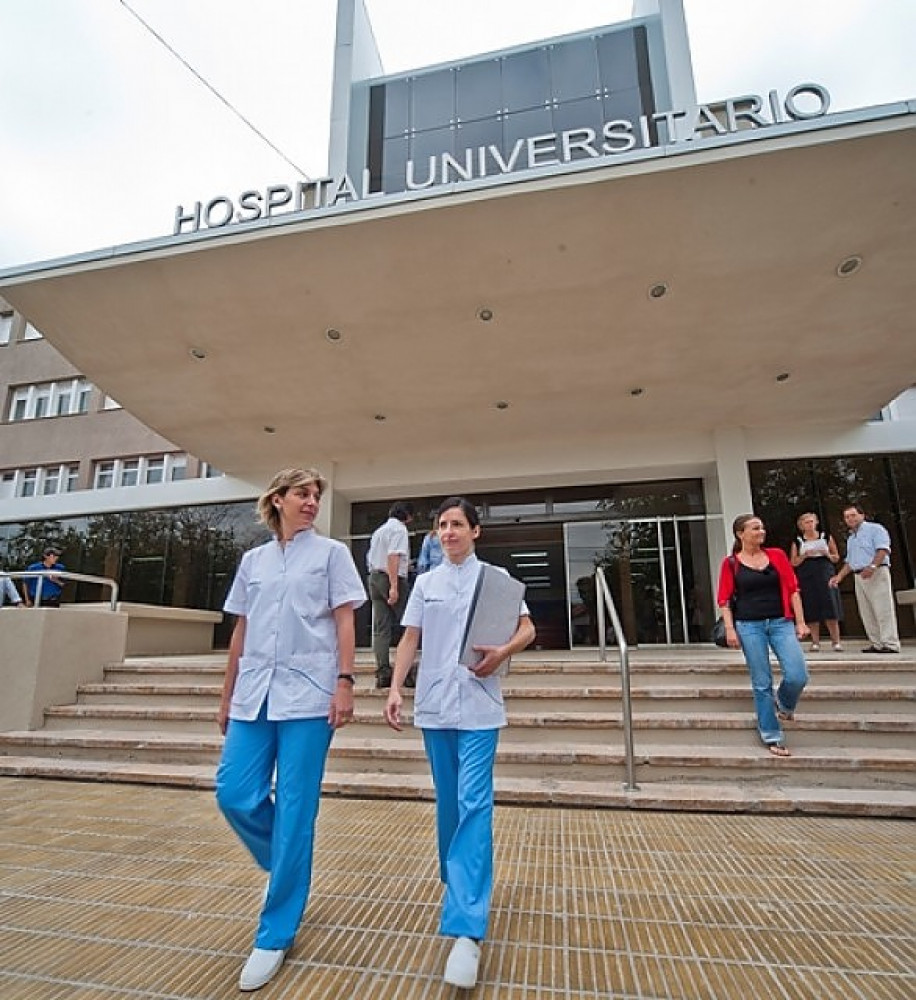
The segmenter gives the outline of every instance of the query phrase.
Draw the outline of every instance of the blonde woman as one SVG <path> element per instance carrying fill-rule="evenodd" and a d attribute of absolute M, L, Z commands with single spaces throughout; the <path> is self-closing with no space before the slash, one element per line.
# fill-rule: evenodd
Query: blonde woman
<path fill-rule="evenodd" d="M 335 729 L 352 721 L 355 650 L 354 610 L 366 601 L 365 590 L 347 547 L 315 533 L 314 523 L 326 482 L 315 469 L 287 469 L 276 475 L 258 502 L 259 518 L 275 534 L 272 540 L 244 554 L 223 609 L 236 616 L 218 719 L 226 738 L 216 780 L 216 800 L 226 819 L 268 878 L 254 946 L 239 979 L 240 990 L 257 990 L 278 972 L 297 931 L 309 897 L 315 827 L 325 763 Z M 270 792 L 275 772 L 275 794 Z"/>
<path fill-rule="evenodd" d="M 796 573 L 800 590 L 805 620 L 811 633 L 810 652 L 820 652 L 820 623 L 825 624 L 835 652 L 842 652 L 839 622 L 841 618 L 839 595 L 837 589 L 828 586 L 840 557 L 834 538 L 820 530 L 817 516 L 811 512 L 805 512 L 797 520 L 798 536 L 790 546 L 790 561 Z"/>

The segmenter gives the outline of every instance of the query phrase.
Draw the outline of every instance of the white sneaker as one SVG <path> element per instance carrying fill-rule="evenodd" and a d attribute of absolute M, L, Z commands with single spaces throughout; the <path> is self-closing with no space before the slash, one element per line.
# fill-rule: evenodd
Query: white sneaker
<path fill-rule="evenodd" d="M 447 961 L 444 976 L 444 981 L 449 984 L 464 989 L 471 989 L 476 985 L 480 955 L 480 948 L 477 943 L 467 937 L 459 937 L 455 941 Z"/>
<path fill-rule="evenodd" d="M 272 950 L 255 948 L 251 953 L 242 970 L 239 981 L 239 989 L 243 991 L 251 991 L 259 989 L 274 977 L 282 965 L 286 954 L 286 950 Z"/>

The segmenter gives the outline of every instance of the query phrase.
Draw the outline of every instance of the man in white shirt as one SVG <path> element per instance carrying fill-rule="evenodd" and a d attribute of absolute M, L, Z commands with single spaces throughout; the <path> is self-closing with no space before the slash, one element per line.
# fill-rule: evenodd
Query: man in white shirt
<path fill-rule="evenodd" d="M 866 520 L 862 506 L 850 505 L 843 510 L 843 519 L 850 531 L 845 562 L 837 574 L 828 581 L 834 588 L 850 573 L 855 574 L 855 592 L 858 608 L 870 645 L 862 651 L 869 653 L 900 653 L 900 647 L 890 569 L 891 542 L 887 530 L 876 522 Z"/>
<path fill-rule="evenodd" d="M 376 665 L 376 688 L 390 688 L 392 672 L 390 658 L 390 648 L 396 636 L 406 603 L 410 548 L 407 526 L 413 520 L 413 511 L 409 504 L 398 500 L 390 507 L 388 519 L 372 534 L 367 557 L 369 576 L 369 592 L 372 608 L 372 642 Z"/>

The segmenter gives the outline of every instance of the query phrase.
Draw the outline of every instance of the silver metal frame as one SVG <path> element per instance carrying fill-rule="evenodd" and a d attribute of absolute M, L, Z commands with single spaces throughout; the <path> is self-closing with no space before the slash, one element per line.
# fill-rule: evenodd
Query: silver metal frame
<path fill-rule="evenodd" d="M 52 570 L 12 571 L 2 571 L 2 575 L 14 579 L 37 579 L 35 599 L 33 606 L 37 608 L 41 606 L 41 594 L 44 578 L 57 577 L 66 580 L 71 580 L 83 582 L 97 583 L 111 588 L 110 611 L 117 611 L 119 587 L 116 581 L 110 578 L 50 569 Z"/>

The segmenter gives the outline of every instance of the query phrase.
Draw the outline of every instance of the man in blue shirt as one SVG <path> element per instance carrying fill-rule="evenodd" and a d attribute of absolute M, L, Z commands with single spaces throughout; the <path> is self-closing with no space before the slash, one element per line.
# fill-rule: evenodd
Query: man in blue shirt
<path fill-rule="evenodd" d="M 60 577 L 50 576 L 41 579 L 41 588 L 39 606 L 44 607 L 59 607 L 64 583 Z M 58 561 L 60 554 L 59 550 L 49 546 L 44 551 L 42 560 L 31 564 L 26 567 L 27 571 L 47 571 L 53 569 L 65 571 L 66 567 Z M 35 604 L 39 578 L 25 578 L 26 605 L 31 606 Z"/>
<path fill-rule="evenodd" d="M 891 541 L 887 530 L 877 522 L 866 520 L 862 507 L 856 504 L 847 506 L 843 512 L 843 519 L 850 531 L 847 541 L 846 560 L 839 572 L 829 580 L 829 585 L 835 587 L 850 573 L 855 574 L 855 594 L 860 615 L 870 644 L 863 652 L 872 653 L 900 653 L 900 648 L 890 570 Z"/>

